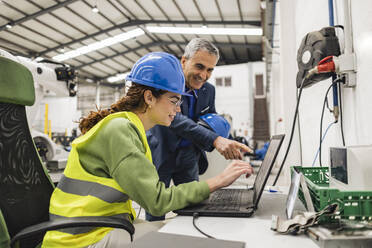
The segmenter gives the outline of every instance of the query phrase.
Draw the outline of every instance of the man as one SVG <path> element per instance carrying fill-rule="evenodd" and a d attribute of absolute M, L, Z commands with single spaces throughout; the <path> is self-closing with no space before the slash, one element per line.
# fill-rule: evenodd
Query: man
<path fill-rule="evenodd" d="M 190 96 L 182 96 L 181 113 L 177 114 L 170 127 L 155 126 L 147 132 L 148 141 L 152 152 L 153 163 L 156 165 L 160 179 L 168 188 L 172 178 L 175 185 L 197 180 L 199 179 L 199 174 L 203 174 L 208 166 L 205 151 L 211 151 L 215 148 L 227 159 L 242 159 L 242 152 L 251 152 L 250 148 L 238 142 L 224 138 L 202 126 L 196 123 L 200 116 L 210 113 L 216 113 L 215 106 L 215 89 L 213 85 L 207 82 L 211 75 L 213 70 L 217 63 L 219 58 L 219 50 L 211 43 L 207 39 L 195 38 L 189 42 L 181 59 L 181 63 L 185 78 L 187 90 Z M 146 214 L 146 219 L 151 221 L 156 220 L 163 220 L 165 216 L 157 217 Z"/>

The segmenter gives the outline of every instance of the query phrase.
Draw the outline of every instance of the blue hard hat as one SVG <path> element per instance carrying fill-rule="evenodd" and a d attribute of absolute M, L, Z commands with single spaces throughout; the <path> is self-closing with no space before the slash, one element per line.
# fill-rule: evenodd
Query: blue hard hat
<path fill-rule="evenodd" d="M 170 54 L 163 52 L 153 52 L 145 55 L 138 60 L 134 65 L 130 73 L 126 78 L 126 80 L 139 84 L 149 86 L 154 88 L 168 91 L 176 93 L 183 95 L 190 95 L 185 93 L 185 80 L 182 68 L 179 60 L 174 56 Z"/>
<path fill-rule="evenodd" d="M 209 128 L 213 130 L 214 132 L 223 137 L 226 138 L 229 136 L 230 126 L 230 125 L 227 120 L 223 117 L 217 114 L 211 113 L 209 113 L 202 116 L 200 116 L 199 121 L 200 124 L 207 124 Z"/>
<path fill-rule="evenodd" d="M 256 149 L 254 153 L 256 156 L 255 160 L 256 159 L 259 160 L 263 160 L 265 156 L 268 149 L 269 143 L 270 142 L 266 142 L 262 148 L 260 149 Z"/>

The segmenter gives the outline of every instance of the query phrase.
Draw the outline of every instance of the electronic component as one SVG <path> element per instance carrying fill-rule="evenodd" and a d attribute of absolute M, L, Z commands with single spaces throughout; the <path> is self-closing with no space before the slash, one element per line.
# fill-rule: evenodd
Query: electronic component
<path fill-rule="evenodd" d="M 356 191 L 371 190 L 372 186 L 372 181 L 370 177 L 372 174 L 372 145 L 364 146 L 333 147 L 330 148 L 330 188 L 337 188 L 341 190 Z"/>
<path fill-rule="evenodd" d="M 317 67 L 319 62 L 323 60 L 325 57 L 332 56 L 336 56 L 340 55 L 340 50 L 339 41 L 336 35 L 334 27 L 325 27 L 318 31 L 314 31 L 309 33 L 304 37 L 298 50 L 297 57 L 297 61 L 299 70 L 297 74 L 296 80 L 296 84 L 298 88 L 300 88 L 303 80 L 304 87 L 310 86 L 313 84 L 326 79 L 330 77 L 334 74 L 333 72 L 321 73 L 314 73 L 308 76 L 308 72 L 315 67 Z"/>

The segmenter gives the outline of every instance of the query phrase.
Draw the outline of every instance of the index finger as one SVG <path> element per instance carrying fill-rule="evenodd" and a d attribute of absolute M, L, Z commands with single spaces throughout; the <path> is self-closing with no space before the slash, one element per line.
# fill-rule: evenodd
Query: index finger
<path fill-rule="evenodd" d="M 241 143 L 237 142 L 239 144 L 239 148 L 245 152 L 252 153 L 253 153 L 253 150 L 247 146 Z"/>

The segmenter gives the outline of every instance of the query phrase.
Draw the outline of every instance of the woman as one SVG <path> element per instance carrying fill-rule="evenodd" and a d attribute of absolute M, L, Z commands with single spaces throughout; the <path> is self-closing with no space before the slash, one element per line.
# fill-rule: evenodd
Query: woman
<path fill-rule="evenodd" d="M 76 139 L 73 143 L 64 175 L 51 197 L 50 210 L 50 218 L 61 217 L 72 218 L 82 216 L 108 216 L 118 218 L 129 218 L 132 222 L 136 215 L 130 200 L 135 201 L 153 215 L 163 215 L 168 212 L 177 209 L 199 202 L 207 198 L 209 194 L 219 188 L 229 185 L 242 174 L 250 175 L 252 170 L 248 163 L 234 161 L 220 175 L 203 182 L 192 182 L 165 189 L 164 183 L 160 182 L 155 167 L 152 163 L 151 153 L 146 138 L 145 131 L 156 125 L 169 126 L 177 113 L 180 112 L 181 96 L 184 92 L 184 78 L 181 66 L 177 58 L 169 54 L 161 52 L 156 52 L 145 55 L 135 63 L 127 80 L 133 82 L 127 94 L 109 109 L 90 113 L 88 117 L 82 119 L 79 127 L 84 135 Z M 48 232 L 44 238 L 43 247 L 117 247 L 128 241 L 128 236 L 116 229 L 110 228 L 102 228 L 78 229 L 74 228 Z"/>

